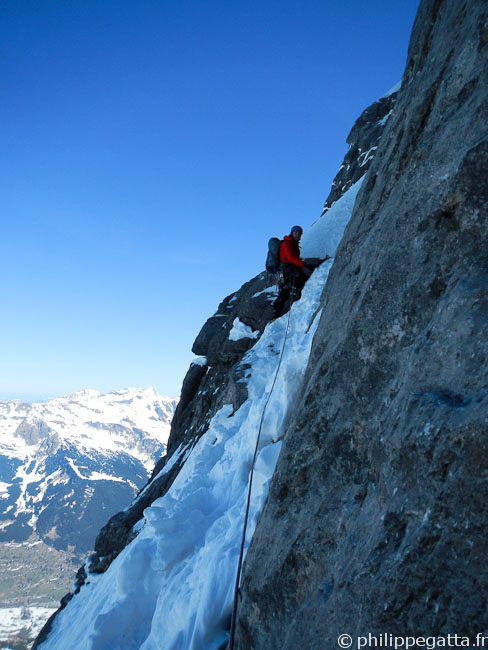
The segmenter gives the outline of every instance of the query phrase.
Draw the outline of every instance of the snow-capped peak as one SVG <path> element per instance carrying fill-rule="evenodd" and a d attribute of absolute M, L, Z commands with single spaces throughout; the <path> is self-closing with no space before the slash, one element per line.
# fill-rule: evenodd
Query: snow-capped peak
<path fill-rule="evenodd" d="M 69 399 L 74 401 L 78 401 L 88 399 L 97 399 L 101 394 L 100 392 L 94 389 L 84 389 L 73 393 L 69 395 L 65 399 Z M 62 398 L 56 398 L 59 399 L 64 399 Z"/>
<path fill-rule="evenodd" d="M 33 431 L 44 437 L 50 433 L 56 433 L 61 440 L 72 442 L 78 447 L 110 450 L 116 452 L 126 448 L 128 434 L 135 429 L 144 431 L 147 435 L 165 445 L 169 432 L 169 425 L 177 400 L 157 393 L 154 389 L 129 388 L 105 394 L 92 389 L 88 389 L 43 402 L 35 403 L 12 401 L 0 403 L 0 452 L 5 455 L 18 456 L 26 442 L 26 432 L 32 438 Z"/>
<path fill-rule="evenodd" d="M 153 389 L 130 388 L 106 394 L 90 389 L 40 403 L 13 401 L 0 403 L 0 511 L 0 529 L 3 541 L 23 542 L 35 533 L 44 540 L 55 540 L 58 548 L 72 547 L 83 550 L 90 548 L 96 531 L 93 527 L 96 518 L 102 525 L 106 517 L 125 506 L 145 483 L 156 463 L 164 453 L 177 400 L 159 394 Z M 86 520 L 86 528 L 80 530 L 80 523 Z M 104 506 L 94 509 L 93 503 L 100 503 Z"/>

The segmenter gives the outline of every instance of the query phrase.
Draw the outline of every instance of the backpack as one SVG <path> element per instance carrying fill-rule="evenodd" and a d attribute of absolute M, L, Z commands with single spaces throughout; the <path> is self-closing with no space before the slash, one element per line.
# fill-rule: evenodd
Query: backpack
<path fill-rule="evenodd" d="M 265 266 L 267 271 L 271 273 L 277 273 L 280 267 L 280 250 L 281 240 L 275 237 L 269 238 L 268 247 L 268 252 Z"/>

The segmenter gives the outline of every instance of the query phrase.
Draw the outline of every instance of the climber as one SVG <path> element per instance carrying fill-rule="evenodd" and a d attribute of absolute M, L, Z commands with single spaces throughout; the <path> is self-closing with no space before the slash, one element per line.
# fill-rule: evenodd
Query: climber
<path fill-rule="evenodd" d="M 274 318 L 278 318 L 285 313 L 285 306 L 288 300 L 291 299 L 291 303 L 299 299 L 304 285 L 310 273 L 305 263 L 300 257 L 300 249 L 299 244 L 303 231 L 301 226 L 296 225 L 291 228 L 290 234 L 284 237 L 279 249 L 280 259 L 280 264 L 278 286 L 279 294 L 273 304 Z"/>

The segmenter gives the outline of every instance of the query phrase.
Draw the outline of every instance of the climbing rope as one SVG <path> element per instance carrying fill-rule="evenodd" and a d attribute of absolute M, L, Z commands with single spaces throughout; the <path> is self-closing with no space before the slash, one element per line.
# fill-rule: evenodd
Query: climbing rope
<path fill-rule="evenodd" d="M 245 541 L 250 505 L 251 494 L 254 470 L 265 412 L 273 392 L 282 361 L 290 323 L 291 307 L 293 303 L 294 291 L 294 277 L 292 277 L 290 296 L 290 305 L 285 333 L 281 350 L 279 361 L 271 387 L 261 415 L 251 468 L 248 488 L 246 508 L 243 527 L 235 585 L 234 589 L 233 606 L 228 646 L 226 650 L 233 650 L 234 646 L 235 631 L 240 580 L 241 576 Z"/>

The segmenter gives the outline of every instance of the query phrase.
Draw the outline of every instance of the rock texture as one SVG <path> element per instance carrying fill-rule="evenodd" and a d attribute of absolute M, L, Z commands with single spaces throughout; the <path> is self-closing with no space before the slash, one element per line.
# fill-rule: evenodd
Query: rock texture
<path fill-rule="evenodd" d="M 375 154 L 387 120 L 391 114 L 397 98 L 397 91 L 393 91 L 388 95 L 381 98 L 365 109 L 354 124 L 346 140 L 349 145 L 348 151 L 340 168 L 333 181 L 330 192 L 325 202 L 322 215 L 326 213 L 338 199 L 368 171 Z"/>
<path fill-rule="evenodd" d="M 484 0 L 422 0 L 414 26 L 401 90 L 358 198 L 322 297 L 323 311 L 296 413 L 286 434 L 267 502 L 246 558 L 238 614 L 237 645 L 238 649 L 336 649 L 339 634 L 418 636 L 457 634 L 474 636 L 488 627 L 487 593 L 488 459 L 486 452 L 488 428 L 487 326 L 488 320 L 488 175 L 488 6 Z"/>

